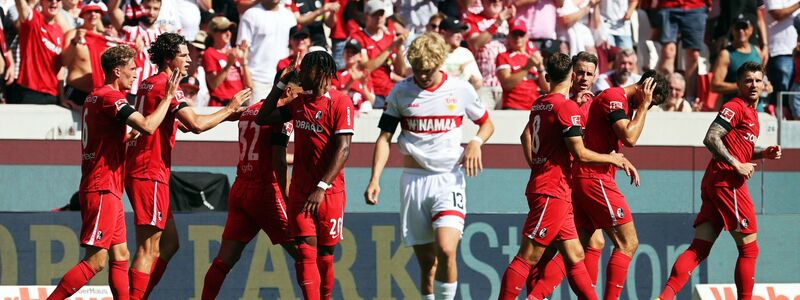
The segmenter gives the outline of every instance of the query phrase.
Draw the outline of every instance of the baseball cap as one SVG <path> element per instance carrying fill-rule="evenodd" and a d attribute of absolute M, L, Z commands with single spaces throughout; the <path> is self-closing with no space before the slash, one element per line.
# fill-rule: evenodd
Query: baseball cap
<path fill-rule="evenodd" d="M 510 29 L 509 28 L 509 33 L 516 31 L 519 31 L 526 35 L 527 31 L 527 25 L 523 20 L 517 19 L 513 22 L 513 23 Z"/>
<path fill-rule="evenodd" d="M 743 28 L 752 27 L 752 23 L 750 19 L 741 14 L 740 14 L 734 22 L 734 27 L 737 28 Z"/>
<path fill-rule="evenodd" d="M 223 16 L 218 16 L 213 18 L 212 18 L 208 25 L 208 27 L 209 31 L 214 32 L 219 32 L 234 28 L 236 27 L 236 24 L 232 22 L 227 18 Z"/>
<path fill-rule="evenodd" d="M 206 41 L 208 37 L 207 33 L 205 31 L 199 30 L 195 36 L 194 40 L 190 42 L 191 45 L 196 48 L 201 50 L 205 50 L 207 48 L 206 43 Z"/>
<path fill-rule="evenodd" d="M 469 25 L 465 24 L 459 20 L 454 18 L 444 18 L 439 25 L 439 28 L 446 31 L 451 32 L 461 32 L 465 31 L 469 29 Z"/>
<path fill-rule="evenodd" d="M 107 7 L 104 3 L 100 2 L 91 2 L 82 6 L 79 15 L 82 15 L 87 12 L 98 11 L 102 14 L 105 15 L 107 11 Z"/>
<path fill-rule="evenodd" d="M 297 39 L 303 37 L 301 36 L 310 37 L 310 32 L 307 26 L 303 26 L 298 24 L 290 29 L 290 37 L 293 39 Z"/>
<path fill-rule="evenodd" d="M 387 6 L 384 1 L 380 0 L 369 0 L 365 3 L 364 8 L 364 13 L 370 15 L 380 10 L 383 10 L 385 15 L 387 10 L 386 7 Z"/>
<path fill-rule="evenodd" d="M 347 49 L 349 49 L 355 52 L 356 53 L 360 53 L 362 48 L 360 44 L 357 40 L 351 39 L 349 39 L 345 44 L 344 48 Z"/>
<path fill-rule="evenodd" d="M 193 76 L 189 76 L 182 78 L 179 84 L 180 88 L 185 91 L 190 92 L 196 93 L 199 89 L 199 81 Z"/>

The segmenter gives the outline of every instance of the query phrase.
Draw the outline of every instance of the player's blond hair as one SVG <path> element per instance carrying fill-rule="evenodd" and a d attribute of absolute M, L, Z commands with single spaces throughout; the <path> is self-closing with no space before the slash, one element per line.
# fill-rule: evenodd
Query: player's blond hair
<path fill-rule="evenodd" d="M 426 33 L 414 39 L 407 52 L 407 57 L 413 70 L 418 70 L 427 71 L 437 69 L 442 66 L 448 54 L 448 47 L 445 41 L 439 34 L 433 33 Z"/>

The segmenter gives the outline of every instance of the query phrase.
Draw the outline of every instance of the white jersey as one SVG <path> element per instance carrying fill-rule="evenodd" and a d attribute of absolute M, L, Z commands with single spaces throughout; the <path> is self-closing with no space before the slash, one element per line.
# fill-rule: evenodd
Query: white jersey
<path fill-rule="evenodd" d="M 422 90 L 414 81 L 412 76 L 396 84 L 386 98 L 387 105 L 384 114 L 399 119 L 402 130 L 398 138 L 398 145 L 401 153 L 412 156 L 422 167 L 430 171 L 439 173 L 450 172 L 459 167 L 459 162 L 463 153 L 463 149 L 460 144 L 462 139 L 462 123 L 464 115 L 477 124 L 482 124 L 488 117 L 488 113 L 472 86 L 466 81 L 448 76 L 443 72 L 442 83 L 437 87 Z"/>

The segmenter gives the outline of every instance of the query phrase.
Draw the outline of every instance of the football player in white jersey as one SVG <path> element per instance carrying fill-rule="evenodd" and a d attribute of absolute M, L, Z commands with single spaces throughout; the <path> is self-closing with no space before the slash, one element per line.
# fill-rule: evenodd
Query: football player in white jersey
<path fill-rule="evenodd" d="M 455 297 L 457 284 L 456 251 L 464 226 L 466 210 L 465 179 L 462 164 L 467 176 L 475 176 L 482 171 L 481 145 L 492 135 L 494 128 L 487 111 L 469 83 L 458 78 L 450 77 L 440 69 L 448 54 L 448 46 L 438 34 L 428 33 L 415 38 L 407 53 L 414 75 L 396 84 L 386 99 L 386 109 L 379 122 L 380 134 L 375 145 L 371 179 L 365 193 L 366 203 L 373 205 L 377 204 L 380 191 L 379 180 L 390 154 L 390 143 L 398 124 L 402 127 L 398 140 L 400 151 L 403 155 L 403 174 L 401 178 L 401 219 L 404 244 L 413 248 L 421 269 L 420 289 L 424 299 L 451 299 Z M 462 148 L 462 121 L 465 116 L 480 126 L 476 136 L 467 144 L 466 149 Z"/>

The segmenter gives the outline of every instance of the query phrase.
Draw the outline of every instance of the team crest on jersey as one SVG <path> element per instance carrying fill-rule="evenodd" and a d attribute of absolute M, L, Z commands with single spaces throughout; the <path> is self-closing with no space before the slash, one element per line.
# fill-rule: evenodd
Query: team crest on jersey
<path fill-rule="evenodd" d="M 98 241 L 102 240 L 103 233 L 102 231 L 98 231 L 96 239 Z"/>
<path fill-rule="evenodd" d="M 447 98 L 446 99 L 446 105 L 449 111 L 454 111 L 456 107 L 456 103 L 458 102 L 458 99 L 451 95 Z"/>
<path fill-rule="evenodd" d="M 542 228 L 539 232 L 538 234 L 539 238 L 544 238 L 546 236 L 547 232 L 547 228 Z"/>
<path fill-rule="evenodd" d="M 619 110 L 623 109 L 623 103 L 619 101 L 610 101 L 609 106 L 611 111 L 612 110 Z"/>
<path fill-rule="evenodd" d="M 735 112 L 732 110 L 728 108 L 723 108 L 719 115 L 720 117 L 728 122 L 732 122 L 731 121 L 735 115 Z"/>
<path fill-rule="evenodd" d="M 748 219 L 744 218 L 742 218 L 740 222 L 742 227 L 744 228 L 748 228 L 749 227 L 749 223 Z"/>
<path fill-rule="evenodd" d="M 620 218 L 620 219 L 624 217 L 624 212 L 621 208 L 617 208 L 616 213 L 618 218 Z"/>
<path fill-rule="evenodd" d="M 320 120 L 322 117 L 322 113 L 323 115 L 322 111 L 317 111 L 315 115 L 315 119 L 318 120 Z"/>
<path fill-rule="evenodd" d="M 157 216 L 158 221 L 161 221 L 162 219 L 162 212 L 160 211 L 158 211 Z"/>
<path fill-rule="evenodd" d="M 577 126 L 581 126 L 581 119 L 580 115 L 575 115 L 571 116 L 571 121 L 572 125 Z"/>

